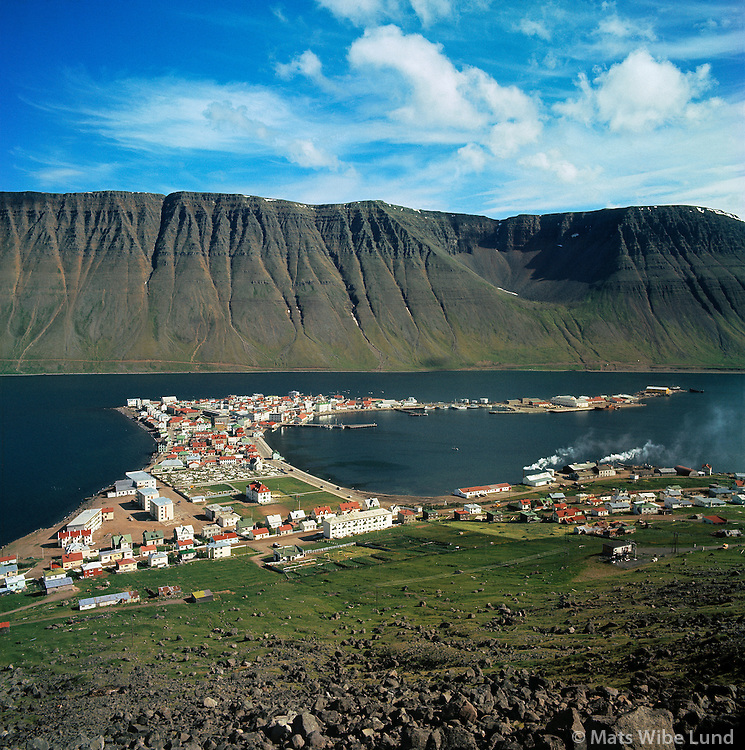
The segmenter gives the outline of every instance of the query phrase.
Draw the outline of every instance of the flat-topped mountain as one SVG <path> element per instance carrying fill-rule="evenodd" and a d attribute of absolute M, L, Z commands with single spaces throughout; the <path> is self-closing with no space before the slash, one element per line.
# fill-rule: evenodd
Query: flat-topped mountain
<path fill-rule="evenodd" d="M 5 372 L 130 371 L 201 369 L 388 369 L 529 366 L 584 367 L 741 367 L 745 365 L 745 222 L 721 212 L 689 206 L 636 207 L 540 216 L 522 215 L 499 221 L 483 217 L 408 209 L 377 201 L 317 206 L 238 195 L 177 193 L 166 196 L 143 193 L 104 192 L 76 194 L 0 193 L 0 369 Z"/>

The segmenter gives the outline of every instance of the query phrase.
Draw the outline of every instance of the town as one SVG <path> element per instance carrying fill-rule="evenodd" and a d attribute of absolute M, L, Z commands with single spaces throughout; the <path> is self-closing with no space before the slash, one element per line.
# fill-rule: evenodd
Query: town
<path fill-rule="evenodd" d="M 92 578 L 244 554 L 274 570 L 309 565 L 337 545 L 336 540 L 369 534 L 399 525 L 446 520 L 480 523 L 554 523 L 572 527 L 570 533 L 604 537 L 603 555 L 614 562 L 635 556 L 636 545 L 626 539 L 652 517 L 670 517 L 674 511 L 688 510 L 722 537 L 741 535 L 715 512 L 726 504 L 745 505 L 745 474 L 732 474 L 725 484 L 710 484 L 711 467 L 658 467 L 588 462 L 540 471 L 524 470 L 521 484 L 500 483 L 455 489 L 427 505 L 380 500 L 311 476 L 286 463 L 264 440 L 264 433 L 281 427 L 315 424 L 313 418 L 363 410 L 394 409 L 422 414 L 433 408 L 501 408 L 483 399 L 475 403 L 420 404 L 414 399 L 350 399 L 339 396 L 304 396 L 295 390 L 286 396 L 231 396 L 224 399 L 181 400 L 171 395 L 156 400 L 132 398 L 121 411 L 152 433 L 158 448 L 149 469 L 130 471 L 56 532 L 56 550 L 32 569 L 19 570 L 17 554 L 0 557 L 0 595 L 24 591 L 32 581 L 48 595 L 75 591 L 75 580 Z M 643 394 L 608 397 L 557 397 L 551 400 L 525 399 L 500 405 L 509 409 L 572 409 L 640 403 L 642 398 L 674 393 L 673 389 L 652 386 Z M 137 591 L 80 599 L 79 609 L 138 601 Z M 649 479 L 664 480 L 660 490 L 629 490 L 628 484 Z M 626 489 L 592 491 L 597 482 L 625 484 Z M 676 481 L 699 477 L 694 487 L 683 489 Z"/>

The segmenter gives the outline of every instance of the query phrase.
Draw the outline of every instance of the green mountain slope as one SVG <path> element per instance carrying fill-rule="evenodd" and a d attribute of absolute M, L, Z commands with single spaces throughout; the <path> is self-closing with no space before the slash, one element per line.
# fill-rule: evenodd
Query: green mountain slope
<path fill-rule="evenodd" d="M 737 368 L 745 365 L 745 223 L 719 212 L 690 207 L 633 208 L 493 220 L 482 217 L 412 210 L 377 202 L 314 206 L 235 195 L 180 193 L 170 195 L 108 192 L 79 194 L 0 193 L 0 366 L 4 372 L 126 371 L 220 369 L 394 369 L 525 366 L 590 367 L 688 366 Z"/>

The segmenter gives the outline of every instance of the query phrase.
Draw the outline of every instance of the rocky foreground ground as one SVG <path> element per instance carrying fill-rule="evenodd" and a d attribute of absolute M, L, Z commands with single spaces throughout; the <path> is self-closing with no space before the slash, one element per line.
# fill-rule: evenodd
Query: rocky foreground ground
<path fill-rule="evenodd" d="M 697 683 L 694 676 L 676 683 L 661 681 L 649 672 L 635 672 L 627 690 L 550 681 L 533 671 L 509 667 L 483 670 L 476 661 L 435 673 L 419 670 L 412 673 L 406 663 L 374 651 L 372 640 L 347 639 L 334 648 L 310 638 L 292 642 L 265 635 L 264 645 L 271 647 L 271 656 L 243 662 L 228 648 L 220 659 L 211 658 L 207 674 L 192 672 L 172 678 L 156 666 L 123 661 L 121 669 L 103 665 L 86 677 L 50 675 L 12 666 L 5 669 L 0 684 L 0 748 L 111 750 L 147 748 L 154 750 L 196 750 L 301 748 L 347 750 L 378 748 L 422 750 L 522 750 L 580 750 L 593 747 L 669 748 L 702 745 L 741 745 L 745 732 L 745 707 L 741 689 L 732 684 Z M 206 645 L 173 650 L 161 658 L 195 667 L 206 654 Z"/>

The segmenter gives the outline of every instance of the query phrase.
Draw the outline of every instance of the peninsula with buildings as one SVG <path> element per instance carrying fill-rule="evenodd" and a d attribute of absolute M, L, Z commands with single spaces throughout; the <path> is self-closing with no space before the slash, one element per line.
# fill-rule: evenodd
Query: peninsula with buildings
<path fill-rule="evenodd" d="M 642 405 L 644 399 L 673 394 L 680 389 L 651 385 L 641 393 L 588 397 L 558 396 L 550 399 L 524 398 L 494 404 L 485 399 L 423 404 L 410 397 L 402 400 L 318 395 L 309 397 L 294 390 L 284 396 L 229 396 L 221 399 L 131 398 L 120 410 L 152 434 L 158 447 L 150 467 L 130 471 L 55 532 L 52 549 L 42 530 L 37 536 L 34 568 L 19 571 L 17 553 L 0 558 L 0 594 L 26 590 L 28 583 L 37 584 L 47 594 L 74 591 L 76 580 L 148 569 L 160 569 L 201 559 L 216 560 L 243 553 L 275 569 L 311 568 L 328 559 L 331 544 L 340 539 L 357 538 L 401 525 L 450 519 L 461 522 L 520 523 L 551 522 L 571 527 L 570 533 L 600 536 L 608 540 L 606 552 L 611 558 L 628 556 L 635 547 L 618 539 L 634 533 L 642 520 L 650 516 L 669 517 L 680 508 L 699 513 L 701 521 L 723 529 L 722 534 L 739 534 L 715 513 L 728 504 L 745 505 L 745 475 L 733 475 L 724 483 L 710 483 L 711 468 L 633 466 L 617 463 L 576 462 L 560 469 L 524 470 L 522 480 L 517 486 L 500 480 L 488 485 L 444 489 L 441 496 L 430 498 L 375 497 L 322 480 L 288 464 L 264 439 L 266 433 L 285 427 L 321 426 L 346 427 L 375 427 L 374 413 L 393 409 L 422 417 L 433 409 L 487 408 L 493 413 L 561 412 L 588 409 L 611 409 Z M 638 481 L 652 478 L 668 482 L 657 491 L 595 488 L 596 483 Z M 370 422 L 348 425 L 324 422 L 324 418 L 358 412 L 370 413 Z M 125 597 L 105 599 L 105 604 L 134 600 L 134 592 Z M 694 482 L 690 489 L 682 490 L 678 483 L 681 477 Z"/>

